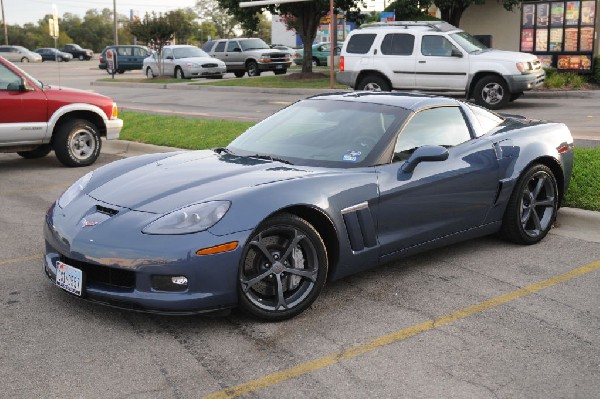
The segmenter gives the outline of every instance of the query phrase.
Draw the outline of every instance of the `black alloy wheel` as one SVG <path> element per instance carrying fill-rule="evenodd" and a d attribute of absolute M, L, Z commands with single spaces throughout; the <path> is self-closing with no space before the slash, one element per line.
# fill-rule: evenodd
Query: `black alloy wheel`
<path fill-rule="evenodd" d="M 238 289 L 241 307 L 250 314 L 266 320 L 275 321 L 288 319 L 299 314 L 309 307 L 319 294 L 327 277 L 328 264 L 326 248 L 318 232 L 305 220 L 291 214 L 281 214 L 269 218 L 258 227 L 246 245 L 240 267 Z"/>

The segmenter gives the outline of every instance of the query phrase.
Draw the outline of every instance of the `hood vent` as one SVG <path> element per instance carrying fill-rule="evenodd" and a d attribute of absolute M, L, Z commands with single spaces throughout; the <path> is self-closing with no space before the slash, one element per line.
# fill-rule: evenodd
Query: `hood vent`
<path fill-rule="evenodd" d="M 111 208 L 105 207 L 98 205 L 96 205 L 96 210 L 97 212 L 111 216 L 117 215 L 119 211 Z"/>

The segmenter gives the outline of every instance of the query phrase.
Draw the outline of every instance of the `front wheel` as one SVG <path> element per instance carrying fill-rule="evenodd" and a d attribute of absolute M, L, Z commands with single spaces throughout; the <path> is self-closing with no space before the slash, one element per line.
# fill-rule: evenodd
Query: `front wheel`
<path fill-rule="evenodd" d="M 152 67 L 147 67 L 146 72 L 146 78 L 151 79 L 153 79 L 155 76 L 151 68 Z"/>
<path fill-rule="evenodd" d="M 258 67 L 257 63 L 252 61 L 247 64 L 247 72 L 249 77 L 260 76 L 261 73 Z"/>
<path fill-rule="evenodd" d="M 50 145 L 46 144 L 38 147 L 32 150 L 27 151 L 23 151 L 17 152 L 18 155 L 26 159 L 35 159 L 44 157 L 50 153 L 51 149 Z"/>
<path fill-rule="evenodd" d="M 182 68 L 178 67 L 176 67 L 175 72 L 175 78 L 178 79 L 185 79 L 185 76 L 183 71 Z"/>
<path fill-rule="evenodd" d="M 322 239 L 313 226 L 303 219 L 290 214 L 281 214 L 265 220 L 255 231 L 245 246 L 240 266 L 238 288 L 241 308 L 253 315 L 266 320 L 275 321 L 288 319 L 299 314 L 308 308 L 318 296 L 324 285 L 327 276 L 328 262 L 326 249 Z"/>
<path fill-rule="evenodd" d="M 21 60 L 22 63 L 29 63 L 29 59 L 25 57 L 24 56 Z"/>
<path fill-rule="evenodd" d="M 510 94 L 506 83 L 502 78 L 495 76 L 485 76 L 476 83 L 474 90 L 474 99 L 477 104 L 483 107 L 494 110 L 504 107 L 510 101 Z"/>
<path fill-rule="evenodd" d="M 386 80 L 379 76 L 375 75 L 368 75 L 362 79 L 359 83 L 356 88 L 357 90 L 374 91 L 391 91 L 391 86 Z"/>
<path fill-rule="evenodd" d="M 100 136 L 96 126 L 87 120 L 79 119 L 75 119 L 66 122 L 59 127 L 53 139 L 53 145 L 56 155 L 60 162 L 67 166 L 74 167 L 87 166 L 93 164 L 100 154 L 101 144 Z"/>
<path fill-rule="evenodd" d="M 240 78 L 244 76 L 246 72 L 244 71 L 235 71 L 234 74 L 236 78 Z"/>
<path fill-rule="evenodd" d="M 550 230 L 556 218 L 558 206 L 558 192 L 556 179 L 551 170 L 544 165 L 536 164 L 530 168 L 519 178 L 507 205 L 503 219 L 500 235 L 507 240 L 520 244 L 534 244 L 542 240 Z"/>
<path fill-rule="evenodd" d="M 84 61 L 85 60 L 85 56 L 83 55 L 79 55 L 78 59 L 81 61 Z"/>

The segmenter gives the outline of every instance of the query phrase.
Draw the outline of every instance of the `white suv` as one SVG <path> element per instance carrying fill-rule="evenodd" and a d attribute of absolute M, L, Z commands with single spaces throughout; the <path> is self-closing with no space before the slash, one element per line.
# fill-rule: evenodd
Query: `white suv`
<path fill-rule="evenodd" d="M 497 109 L 516 99 L 526 91 L 541 85 L 544 81 L 545 74 L 537 57 L 527 53 L 503 51 L 488 48 L 467 33 L 443 21 L 378 23 L 366 25 L 350 33 L 341 51 L 340 65 L 336 80 L 357 90 L 374 90 L 389 91 L 393 89 L 407 90 L 464 92 L 467 98 L 473 98 L 477 104 L 492 109 Z"/>

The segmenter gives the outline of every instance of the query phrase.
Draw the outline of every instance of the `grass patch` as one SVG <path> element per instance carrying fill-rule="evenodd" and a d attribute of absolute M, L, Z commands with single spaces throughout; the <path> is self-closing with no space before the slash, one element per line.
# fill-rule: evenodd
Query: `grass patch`
<path fill-rule="evenodd" d="M 326 89 L 330 88 L 330 80 L 328 72 L 322 72 L 323 77 L 320 77 L 312 79 L 289 79 L 292 74 L 280 75 L 262 76 L 258 77 L 239 79 L 227 79 L 222 81 L 205 83 L 192 83 L 192 85 L 230 86 L 237 86 L 265 88 L 297 88 L 320 89 Z M 335 84 L 334 88 L 341 89 L 348 89 L 346 85 Z"/>
<path fill-rule="evenodd" d="M 189 83 L 189 80 L 183 80 L 172 78 L 166 77 L 161 78 L 155 78 L 151 79 L 143 78 L 118 78 L 114 79 L 110 78 L 101 78 L 96 81 L 103 82 L 112 82 L 116 83 L 120 82 L 143 83 L 158 83 L 162 84 L 183 83 Z"/>
<path fill-rule="evenodd" d="M 595 148 L 575 148 L 575 163 L 570 186 L 565 198 L 563 205 L 570 207 L 586 209 L 600 212 L 600 147 Z"/>
<path fill-rule="evenodd" d="M 120 139 L 151 144 L 188 149 L 209 149 L 226 145 L 255 123 L 249 122 L 240 122 L 221 120 L 192 119 L 176 116 L 169 116 L 155 115 L 135 112 L 124 111 L 119 114 L 124 121 L 124 126 L 120 135 Z M 600 211 L 600 158 L 600 147 L 594 148 L 575 148 L 575 162 L 570 187 L 563 202 L 563 206 Z"/>
<path fill-rule="evenodd" d="M 135 112 L 124 111 L 119 114 L 124 121 L 124 126 L 120 134 L 120 139 L 157 145 L 174 147 L 186 149 L 209 149 L 226 145 L 255 123 L 249 122 L 241 122 L 221 120 L 191 119 L 175 116 L 169 116 L 155 115 Z"/>

